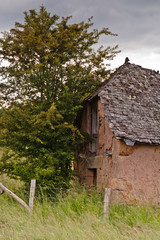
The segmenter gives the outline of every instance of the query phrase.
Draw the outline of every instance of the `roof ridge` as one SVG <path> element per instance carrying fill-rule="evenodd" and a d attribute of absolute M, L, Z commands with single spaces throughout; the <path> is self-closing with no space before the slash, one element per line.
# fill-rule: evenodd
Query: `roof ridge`
<path fill-rule="evenodd" d="M 116 69 L 109 79 L 105 80 L 99 88 L 94 92 L 87 97 L 85 101 L 90 101 L 97 96 L 100 97 L 103 107 L 105 115 L 109 123 L 111 129 L 116 137 L 127 139 L 144 143 L 160 144 L 159 120 L 160 118 L 160 76 L 159 72 L 151 69 L 145 68 L 139 65 L 132 63 L 125 63 Z"/>

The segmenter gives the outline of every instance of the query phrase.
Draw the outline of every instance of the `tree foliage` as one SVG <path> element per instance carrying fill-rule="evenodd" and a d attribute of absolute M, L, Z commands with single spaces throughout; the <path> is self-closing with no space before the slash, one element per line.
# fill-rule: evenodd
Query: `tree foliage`
<path fill-rule="evenodd" d="M 12 177 L 20 177 L 21 180 L 28 182 L 34 178 L 43 185 L 52 184 L 54 188 L 67 187 L 71 178 L 72 161 L 74 158 L 75 145 L 80 141 L 82 136 L 75 126 L 64 121 L 63 117 L 57 110 L 54 104 L 46 111 L 42 111 L 38 114 L 33 114 L 32 107 L 27 107 L 22 105 L 3 111 L 3 116 L 0 121 L 1 129 L 1 136 L 3 136 L 2 145 L 7 146 L 5 153 L 1 159 L 0 166 L 1 171 Z"/>
<path fill-rule="evenodd" d="M 104 28 L 100 31 L 96 30 L 88 31 L 93 24 L 90 18 L 87 23 L 82 22 L 78 24 L 69 24 L 70 17 L 62 18 L 61 22 L 57 15 L 50 15 L 43 6 L 38 13 L 34 10 L 25 13 L 24 24 L 15 22 L 15 27 L 8 32 L 4 32 L 3 36 L 0 40 L 1 49 L 0 50 L 0 59 L 9 61 L 9 66 L 1 67 L 1 75 L 5 81 L 0 85 L 5 100 L 13 102 L 15 100 L 34 100 L 44 102 L 44 101 L 50 104 L 57 99 L 65 91 L 82 96 L 86 93 L 92 92 L 99 83 L 108 73 L 105 65 L 104 60 L 113 58 L 117 52 L 117 47 L 111 48 L 109 47 L 105 48 L 101 47 L 96 51 L 93 47 L 94 44 L 98 43 L 99 38 L 102 34 L 107 35 L 112 35 L 108 28 Z M 5 82 L 7 78 L 7 83 Z"/>
<path fill-rule="evenodd" d="M 108 28 L 104 28 L 100 31 L 96 29 L 91 30 L 93 25 L 91 17 L 87 22 L 81 22 L 77 24 L 70 24 L 70 17 L 61 18 L 55 14 L 51 16 L 43 5 L 38 12 L 32 10 L 24 13 L 24 23 L 15 22 L 15 27 L 11 29 L 7 32 L 3 32 L 0 41 L 0 57 L 1 63 L 0 72 L 1 80 L 0 84 L 1 90 L 0 98 L 2 106 L 5 106 L 2 115 L 0 122 L 1 128 L 1 141 L 3 145 L 10 149 L 3 158 L 0 165 L 0 171 L 14 176 L 18 176 L 25 181 L 29 181 L 31 177 L 35 177 L 41 181 L 52 181 L 60 186 L 60 182 L 69 182 L 71 175 L 71 164 L 74 156 L 75 146 L 82 136 L 74 125 L 74 121 L 78 111 L 85 96 L 93 91 L 108 76 L 109 72 L 106 67 L 105 60 L 111 60 L 118 52 L 117 47 L 106 47 L 100 46 L 97 50 L 94 47 L 98 42 L 101 35 L 115 35 L 110 32 Z M 4 60 L 8 62 L 7 66 L 2 65 Z"/>

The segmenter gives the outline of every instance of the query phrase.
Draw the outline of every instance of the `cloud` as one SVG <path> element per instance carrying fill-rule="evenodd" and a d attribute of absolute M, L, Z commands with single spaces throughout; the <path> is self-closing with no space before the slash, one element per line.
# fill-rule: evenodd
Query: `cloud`
<path fill-rule="evenodd" d="M 146 57 L 152 58 L 157 62 L 157 55 L 160 50 L 159 44 L 160 32 L 159 28 L 160 16 L 159 12 L 160 6 L 160 0 L 99 0 L 60 0 L 5 0 L 1 2 L 0 15 L 0 31 L 7 30 L 14 26 L 15 21 L 23 22 L 24 17 L 23 12 L 30 9 L 35 9 L 39 10 L 39 7 L 43 4 L 49 12 L 55 13 L 61 16 L 68 16 L 72 15 L 73 17 L 71 21 L 74 22 L 86 21 L 91 16 L 93 16 L 94 27 L 100 29 L 107 26 L 113 33 L 117 33 L 118 37 L 101 38 L 101 44 L 114 46 L 118 43 L 122 52 L 133 55 L 137 54 L 137 59 L 142 54 Z M 121 59 L 122 54 L 117 58 Z M 153 51 L 157 54 L 152 55 Z M 148 55 L 145 55 L 147 51 Z"/>

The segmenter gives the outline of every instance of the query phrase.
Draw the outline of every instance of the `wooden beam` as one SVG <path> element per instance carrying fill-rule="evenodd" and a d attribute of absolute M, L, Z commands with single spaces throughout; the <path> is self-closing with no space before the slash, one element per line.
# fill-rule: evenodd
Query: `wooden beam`
<path fill-rule="evenodd" d="M 111 192 L 111 188 L 105 188 L 104 202 L 103 215 L 104 213 L 104 218 L 105 220 L 107 216 L 108 219 L 109 213 L 109 205 Z"/>
<path fill-rule="evenodd" d="M 0 188 L 10 195 L 10 196 L 20 203 L 21 205 L 25 207 L 27 211 L 30 211 L 30 209 L 28 205 L 20 198 L 7 188 L 1 183 L 0 184 Z"/>
<path fill-rule="evenodd" d="M 32 216 L 33 208 L 34 196 L 35 194 L 36 180 L 34 179 L 35 180 L 31 180 L 30 191 L 29 206 L 30 211 L 29 209 L 30 216 L 31 214 Z"/>

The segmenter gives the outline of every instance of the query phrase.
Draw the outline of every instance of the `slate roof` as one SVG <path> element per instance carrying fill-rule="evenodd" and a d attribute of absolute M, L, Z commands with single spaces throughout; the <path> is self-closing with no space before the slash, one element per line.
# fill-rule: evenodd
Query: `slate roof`
<path fill-rule="evenodd" d="M 108 120 L 109 126 L 112 131 L 117 138 L 128 139 L 134 142 L 137 141 L 137 142 L 155 144 L 160 144 L 160 74 L 157 72 L 150 69 L 147 69 L 135 64 L 127 63 L 120 66 L 110 78 L 110 79 L 103 84 L 97 91 L 88 97 L 88 101 L 98 95 L 100 97 L 104 110 L 105 116 Z"/>

